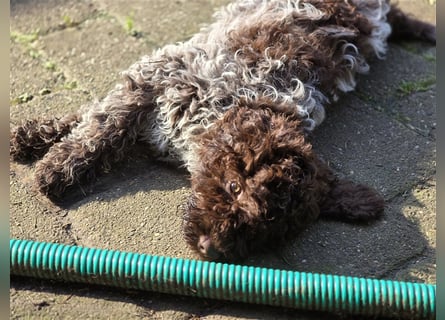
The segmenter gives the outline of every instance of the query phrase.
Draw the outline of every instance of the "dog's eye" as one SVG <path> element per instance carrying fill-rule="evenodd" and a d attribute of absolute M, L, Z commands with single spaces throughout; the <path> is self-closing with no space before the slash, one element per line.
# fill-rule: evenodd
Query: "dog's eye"
<path fill-rule="evenodd" d="M 234 182 L 230 182 L 229 188 L 230 188 L 231 193 L 235 194 L 235 195 L 240 193 L 241 191 L 241 187 L 238 183 L 233 181 Z"/>

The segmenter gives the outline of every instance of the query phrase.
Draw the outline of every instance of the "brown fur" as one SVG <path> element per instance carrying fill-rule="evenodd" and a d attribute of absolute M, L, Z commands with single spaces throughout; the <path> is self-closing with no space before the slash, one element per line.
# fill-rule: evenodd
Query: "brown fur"
<path fill-rule="evenodd" d="M 21 125 L 12 129 L 10 135 L 10 152 L 11 158 L 15 161 L 23 162 L 32 161 L 39 159 L 46 154 L 51 146 L 55 143 L 59 142 L 61 138 L 70 133 L 74 126 L 76 126 L 79 120 L 77 115 L 70 115 L 61 119 L 53 119 L 40 121 L 36 120 L 28 120 Z"/>
<path fill-rule="evenodd" d="M 209 259 L 236 259 L 245 258 L 250 252 L 281 244 L 287 239 L 292 237 L 318 218 L 320 214 L 328 217 L 346 220 L 367 221 L 377 218 L 382 214 L 384 207 L 384 200 L 371 188 L 336 178 L 331 170 L 314 153 L 301 128 L 301 121 L 273 111 L 273 103 L 268 108 L 265 99 L 259 104 L 242 102 L 240 107 L 228 111 L 220 123 L 201 136 L 200 143 L 202 166 L 191 178 L 193 193 L 186 206 L 184 231 L 187 242 L 199 252 Z M 239 190 L 233 190 L 234 183 L 238 186 Z"/>
<path fill-rule="evenodd" d="M 416 19 L 410 15 L 408 15 L 394 5 L 392 5 L 387 17 L 388 21 L 392 26 L 392 31 L 390 39 L 395 40 L 399 39 L 412 40 L 420 40 L 425 41 L 436 44 L 436 28 L 432 25 Z"/>
<path fill-rule="evenodd" d="M 344 65 L 343 52 L 339 49 L 340 45 L 346 41 L 356 44 L 361 52 L 366 56 L 370 55 L 372 49 L 367 45 L 365 39 L 370 36 L 373 27 L 368 20 L 356 11 L 356 7 L 345 1 L 334 1 L 327 7 L 324 0 L 313 0 L 308 1 L 317 8 L 324 8 L 326 13 L 324 18 L 316 21 L 310 20 L 303 16 L 298 15 L 284 21 L 264 20 L 253 26 L 242 26 L 229 34 L 228 44 L 233 52 L 239 52 L 240 57 L 250 66 L 256 66 L 262 63 L 265 51 L 271 59 L 279 59 L 283 57 L 294 59 L 298 62 L 290 64 L 285 61 L 287 67 L 282 69 L 279 80 L 275 85 L 280 86 L 282 82 L 286 83 L 290 80 L 285 77 L 297 77 L 304 82 L 310 81 L 315 69 L 319 76 L 320 86 L 324 92 L 332 92 L 336 84 L 334 79 L 339 78 L 344 71 L 342 64 Z M 296 37 L 295 34 L 304 34 L 304 37 Z"/>

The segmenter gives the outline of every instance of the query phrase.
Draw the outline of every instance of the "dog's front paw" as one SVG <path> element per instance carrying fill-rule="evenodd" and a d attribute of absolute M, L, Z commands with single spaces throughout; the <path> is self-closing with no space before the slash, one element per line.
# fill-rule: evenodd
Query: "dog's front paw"
<path fill-rule="evenodd" d="M 361 184 L 356 184 L 347 180 L 341 180 L 334 186 L 321 206 L 321 215 L 326 218 L 332 218 L 350 221 L 356 221 L 365 222 L 377 219 L 382 216 L 385 208 L 385 202 L 383 198 L 376 190 Z"/>
<path fill-rule="evenodd" d="M 53 201 L 57 201 L 62 198 L 63 194 L 69 186 L 73 184 L 73 181 L 67 176 L 63 167 L 44 158 L 36 164 L 35 177 L 35 185 L 38 191 Z"/>
<path fill-rule="evenodd" d="M 39 131 L 39 123 L 35 120 L 29 120 L 22 125 L 12 128 L 10 135 L 10 156 L 13 161 L 24 162 L 35 160 L 41 158 L 47 151 L 50 146 L 46 139 L 42 135 Z"/>
<path fill-rule="evenodd" d="M 28 120 L 21 125 L 18 126 L 11 129 L 10 134 L 10 156 L 13 161 L 23 162 L 34 161 L 43 157 L 54 144 L 60 141 L 62 137 L 66 136 L 78 122 L 78 115 L 69 115 L 60 119 L 38 120 Z"/>

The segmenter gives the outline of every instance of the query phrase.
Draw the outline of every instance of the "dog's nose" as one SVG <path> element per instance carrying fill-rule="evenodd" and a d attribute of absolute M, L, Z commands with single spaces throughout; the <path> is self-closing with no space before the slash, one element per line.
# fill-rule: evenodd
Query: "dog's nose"
<path fill-rule="evenodd" d="M 206 257 L 212 260 L 215 260 L 221 257 L 221 253 L 212 245 L 210 237 L 206 235 L 201 235 L 199 238 L 198 245 L 198 249 L 201 254 Z"/>

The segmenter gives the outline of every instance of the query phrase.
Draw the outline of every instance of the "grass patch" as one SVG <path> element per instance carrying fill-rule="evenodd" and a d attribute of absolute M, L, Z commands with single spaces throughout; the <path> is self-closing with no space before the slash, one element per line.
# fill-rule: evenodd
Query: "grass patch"
<path fill-rule="evenodd" d="M 78 26 L 81 23 L 74 20 L 69 16 L 68 15 L 64 15 L 62 18 L 63 21 L 60 26 L 63 28 L 70 28 Z"/>
<path fill-rule="evenodd" d="M 23 43 L 28 44 L 33 42 L 38 39 L 39 31 L 40 30 L 37 30 L 32 33 L 28 34 L 24 34 L 19 32 L 13 31 L 11 31 L 10 35 L 10 39 L 14 42 L 19 43 Z"/>
<path fill-rule="evenodd" d="M 128 33 L 132 32 L 133 29 L 134 31 L 134 20 L 131 16 L 127 16 L 125 19 L 125 23 L 124 27 L 125 29 Z"/>
<path fill-rule="evenodd" d="M 40 90 L 39 91 L 39 95 L 44 96 L 42 95 L 47 95 L 51 93 L 51 90 L 48 88 L 44 88 Z"/>
<path fill-rule="evenodd" d="M 403 40 L 398 43 L 403 49 L 404 49 L 409 52 L 416 54 L 418 54 L 419 50 L 415 43 L 408 41 Z"/>
<path fill-rule="evenodd" d="M 53 71 L 57 70 L 56 69 L 56 64 L 54 62 L 50 61 L 45 61 L 44 64 L 45 69 Z"/>
<path fill-rule="evenodd" d="M 436 56 L 434 54 L 430 53 L 427 53 L 423 55 L 423 58 L 428 61 L 431 62 L 436 62 Z"/>
<path fill-rule="evenodd" d="M 402 95 L 408 95 L 417 92 L 423 92 L 429 90 L 436 82 L 436 78 L 434 77 L 435 78 L 420 79 L 422 80 L 414 81 L 402 81 L 402 82 L 397 89 L 398 92 Z"/>
<path fill-rule="evenodd" d="M 30 48 L 28 52 L 30 56 L 34 59 L 37 59 L 41 57 L 42 55 L 40 51 L 39 53 L 39 51 L 32 48 Z"/>
<path fill-rule="evenodd" d="M 25 103 L 32 100 L 35 97 L 32 94 L 28 93 L 24 93 L 20 95 L 12 100 L 12 104 L 20 104 Z"/>
<path fill-rule="evenodd" d="M 65 82 L 64 86 L 62 86 L 66 89 L 71 90 L 76 89 L 78 85 L 77 82 L 78 81 L 72 80 L 74 81 Z"/>
<path fill-rule="evenodd" d="M 73 26 L 74 24 L 73 20 L 72 19 L 72 18 L 67 15 L 64 15 L 63 18 L 63 25 L 67 27 Z"/>
<path fill-rule="evenodd" d="M 124 28 L 126 32 L 130 35 L 134 37 L 141 37 L 143 33 L 135 29 L 134 24 L 134 19 L 131 14 L 130 16 L 125 16 Z"/>
<path fill-rule="evenodd" d="M 360 99 L 366 102 L 373 102 L 374 100 L 373 96 L 361 90 L 357 90 L 356 92 L 355 90 L 355 95 Z"/>

